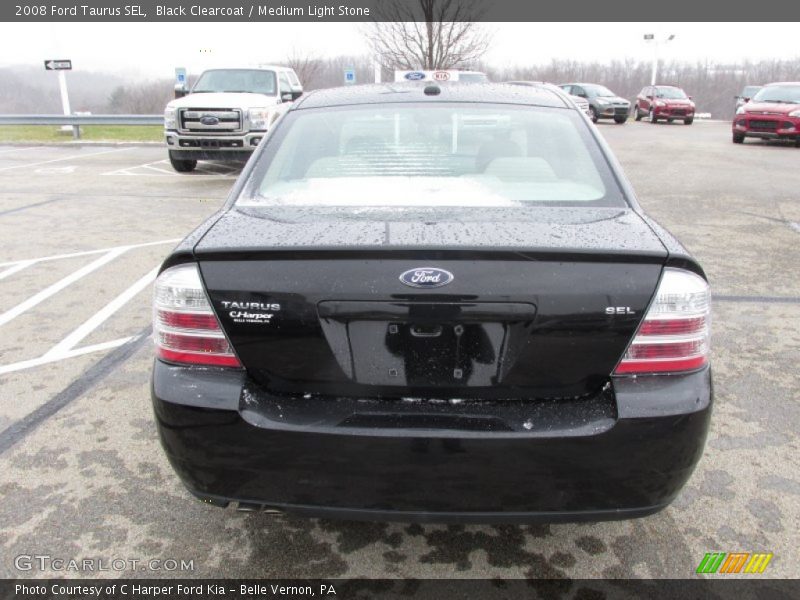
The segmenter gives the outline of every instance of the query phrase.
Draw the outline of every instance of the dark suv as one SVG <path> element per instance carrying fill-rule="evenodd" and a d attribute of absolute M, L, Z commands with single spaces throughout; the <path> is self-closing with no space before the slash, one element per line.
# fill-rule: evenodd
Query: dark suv
<path fill-rule="evenodd" d="M 651 123 L 655 123 L 660 119 L 666 120 L 670 123 L 677 119 L 682 119 L 685 125 L 689 125 L 693 123 L 695 112 L 695 105 L 691 98 L 680 88 L 673 86 L 660 85 L 656 86 L 648 86 L 642 89 L 635 102 L 634 109 L 634 118 L 638 121 L 646 115 Z"/>
<path fill-rule="evenodd" d="M 630 108 L 630 102 L 614 93 L 602 85 L 587 83 L 569 83 L 558 86 L 570 95 L 586 99 L 589 103 L 589 113 L 592 121 L 596 123 L 600 119 L 612 119 L 619 124 L 624 124 L 627 120 Z"/>

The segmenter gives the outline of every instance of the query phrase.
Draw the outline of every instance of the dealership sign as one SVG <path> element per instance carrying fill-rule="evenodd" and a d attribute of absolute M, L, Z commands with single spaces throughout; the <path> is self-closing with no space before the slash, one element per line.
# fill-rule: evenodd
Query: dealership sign
<path fill-rule="evenodd" d="M 395 82 L 412 81 L 437 81 L 441 82 L 448 81 L 458 81 L 459 72 L 455 70 L 400 70 L 395 72 Z"/>

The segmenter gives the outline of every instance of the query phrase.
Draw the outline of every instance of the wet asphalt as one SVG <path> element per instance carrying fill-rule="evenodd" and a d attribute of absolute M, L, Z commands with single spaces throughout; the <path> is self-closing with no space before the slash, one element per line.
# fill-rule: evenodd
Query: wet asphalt
<path fill-rule="evenodd" d="M 729 124 L 598 124 L 622 164 L 647 212 L 669 229 L 701 260 L 714 290 L 712 353 L 717 399 L 705 454 L 685 489 L 671 506 L 655 516 L 625 522 L 516 526 L 446 526 L 329 521 L 222 510 L 195 502 L 180 485 L 160 448 L 151 413 L 148 384 L 153 348 L 147 336 L 150 316 L 149 287 L 131 288 L 157 266 L 173 243 L 219 207 L 237 174 L 227 165 L 207 164 L 202 173 L 172 174 L 160 146 L 0 146 L 0 286 L 0 314 L 39 299 L 0 328 L 0 577 L 82 576 L 191 577 L 633 577 L 690 578 L 706 552 L 773 552 L 765 577 L 800 577 L 800 455 L 796 431 L 800 421 L 799 363 L 800 359 L 800 149 L 773 143 L 731 144 Z M 47 555 L 54 558 L 139 561 L 135 568 L 75 572 L 32 566 L 16 557 Z M 64 353 L 50 351 L 126 289 L 132 297 Z M 129 247 L 72 282 L 69 277 L 107 253 L 72 254 Z M 171 560 L 192 564 L 186 572 L 142 563 Z M 57 257 L 19 267 L 23 260 Z"/>

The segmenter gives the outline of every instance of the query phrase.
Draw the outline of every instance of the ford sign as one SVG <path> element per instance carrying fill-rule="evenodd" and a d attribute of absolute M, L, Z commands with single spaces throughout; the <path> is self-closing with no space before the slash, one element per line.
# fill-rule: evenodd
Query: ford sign
<path fill-rule="evenodd" d="M 440 287 L 449 284 L 454 278 L 453 274 L 445 270 L 433 267 L 419 267 L 407 271 L 401 274 L 399 278 L 402 283 L 410 287 L 423 288 L 431 288 Z"/>
<path fill-rule="evenodd" d="M 413 81 L 417 81 L 425 79 L 426 75 L 425 73 L 416 71 L 418 72 L 412 72 L 405 74 L 405 79 Z"/>
<path fill-rule="evenodd" d="M 220 124 L 220 119 L 218 117 L 211 115 L 203 115 L 200 119 L 200 123 L 207 126 L 212 126 Z"/>

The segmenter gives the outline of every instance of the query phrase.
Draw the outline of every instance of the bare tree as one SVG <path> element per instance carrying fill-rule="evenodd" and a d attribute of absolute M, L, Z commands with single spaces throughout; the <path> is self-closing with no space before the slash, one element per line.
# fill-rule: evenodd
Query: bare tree
<path fill-rule="evenodd" d="M 319 57 L 301 53 L 297 47 L 293 47 L 286 58 L 286 64 L 293 69 L 304 86 L 312 90 L 326 65 Z"/>
<path fill-rule="evenodd" d="M 394 0 L 381 0 L 376 10 L 375 21 L 365 32 L 369 45 L 383 67 L 390 70 L 399 69 L 447 69 L 468 67 L 478 61 L 485 53 L 489 44 L 489 36 L 477 21 L 484 15 L 483 0 L 408 0 L 401 2 Z"/>

